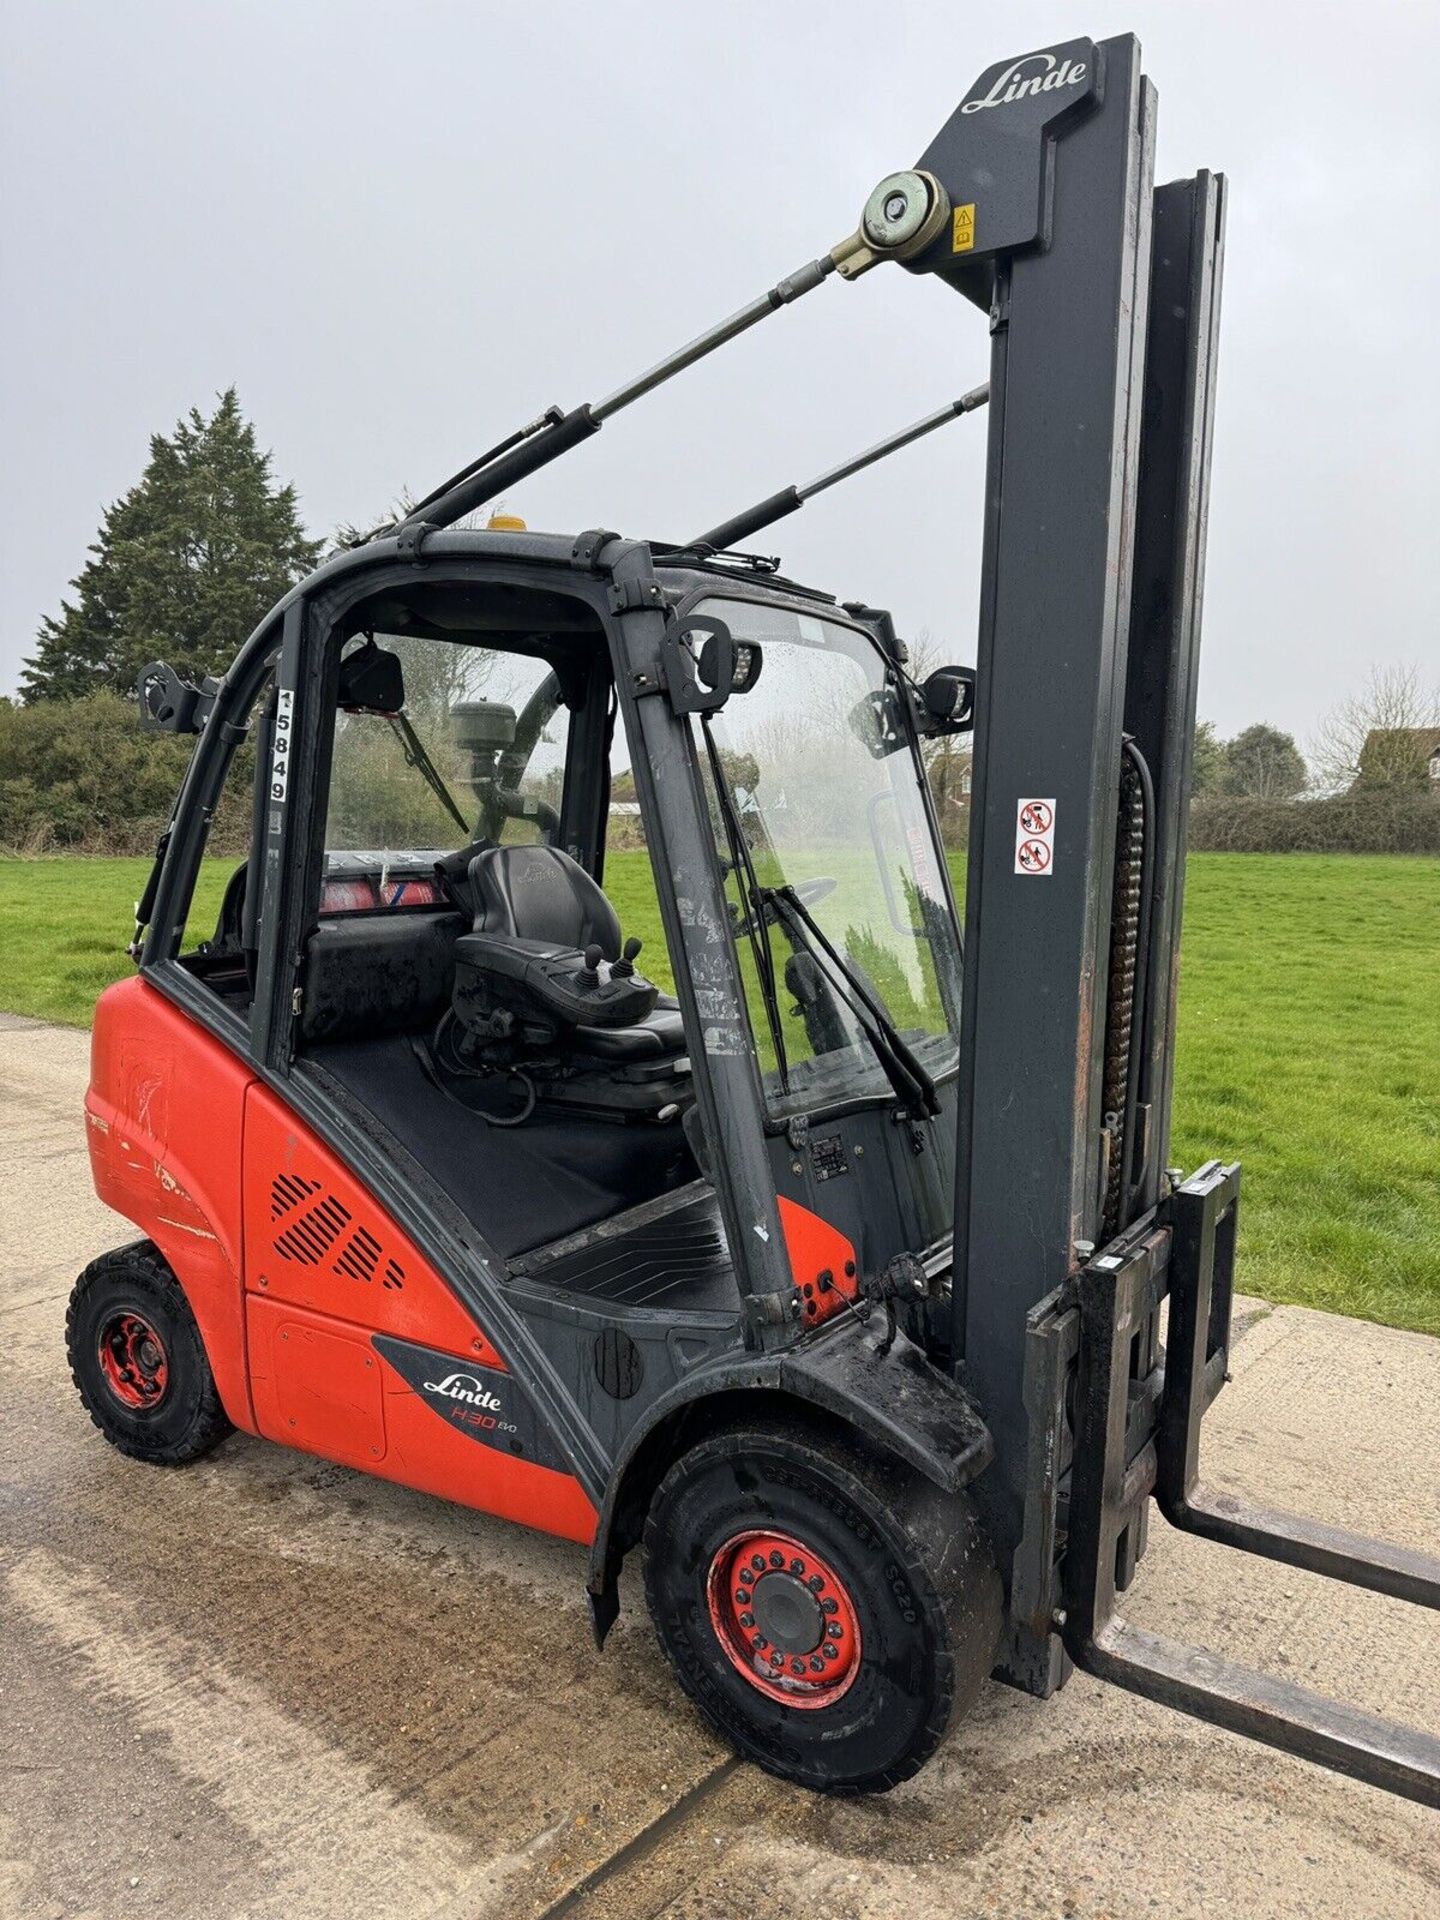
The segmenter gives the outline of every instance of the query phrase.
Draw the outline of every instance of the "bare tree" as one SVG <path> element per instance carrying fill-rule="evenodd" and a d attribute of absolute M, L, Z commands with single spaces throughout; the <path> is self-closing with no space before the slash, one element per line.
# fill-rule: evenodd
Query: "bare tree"
<path fill-rule="evenodd" d="M 1323 719 L 1310 745 L 1310 765 L 1321 791 L 1337 792 L 1355 787 L 1424 786 L 1427 760 L 1436 743 L 1425 738 L 1440 731 L 1440 685 L 1431 685 L 1417 666 L 1403 664 L 1373 667 L 1363 687 L 1343 698 Z"/>

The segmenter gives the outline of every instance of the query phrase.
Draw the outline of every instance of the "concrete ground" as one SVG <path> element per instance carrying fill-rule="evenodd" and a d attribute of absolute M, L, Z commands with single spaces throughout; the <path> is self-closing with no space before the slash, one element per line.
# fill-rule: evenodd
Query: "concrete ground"
<path fill-rule="evenodd" d="M 9 1920 L 146 1915 L 148 1920 L 323 1920 L 682 1916 L 1182 1916 L 1433 1917 L 1440 1909 L 1440 1817 L 1077 1678 L 1048 1704 L 993 1686 L 919 1777 L 892 1795 L 860 1804 L 811 1798 L 736 1762 L 696 1721 L 657 1655 L 632 1573 L 610 1649 L 596 1656 L 585 1625 L 580 1551 L 239 1435 L 194 1468 L 166 1473 L 132 1464 L 101 1443 L 73 1396 L 61 1349 L 65 1300 L 75 1272 L 98 1251 L 133 1236 L 91 1196 L 80 1117 L 86 1036 L 10 1021 L 0 1028 L 0 1912 Z M 1249 1305 L 1230 1386 L 1209 1422 L 1209 1478 L 1433 1550 L 1440 1534 L 1440 1342 L 1306 1312 Z M 1440 1646 L 1434 1615 L 1168 1535 L 1157 1519 L 1130 1616 L 1425 1726 L 1440 1725 Z"/>

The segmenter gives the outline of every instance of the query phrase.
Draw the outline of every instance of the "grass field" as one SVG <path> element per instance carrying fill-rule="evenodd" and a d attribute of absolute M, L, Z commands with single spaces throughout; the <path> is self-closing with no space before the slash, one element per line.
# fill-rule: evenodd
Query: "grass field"
<path fill-rule="evenodd" d="M 1240 1285 L 1249 1292 L 1440 1334 L 1440 861 L 1415 857 L 1201 855 L 1192 859 L 1188 881 L 1173 1159 L 1188 1166 L 1213 1153 L 1245 1162 Z M 147 861 L 74 860 L 0 861 L 0 1008 L 83 1026 L 100 989 L 129 969 L 123 950 Z M 646 855 L 612 855 L 606 882 L 626 930 L 646 939 L 646 969 L 661 978 L 663 949 Z M 196 925 L 211 924 L 231 865 L 209 863 L 197 894 Z"/>

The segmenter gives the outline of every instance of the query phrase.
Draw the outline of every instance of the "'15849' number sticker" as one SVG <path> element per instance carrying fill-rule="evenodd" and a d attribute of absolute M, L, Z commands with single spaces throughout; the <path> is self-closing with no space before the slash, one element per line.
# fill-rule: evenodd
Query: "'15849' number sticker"
<path fill-rule="evenodd" d="M 292 744 L 293 706 L 293 689 L 281 688 L 277 690 L 277 697 L 271 754 L 270 783 L 270 798 L 274 803 L 283 804 L 287 794 L 289 761 Z"/>

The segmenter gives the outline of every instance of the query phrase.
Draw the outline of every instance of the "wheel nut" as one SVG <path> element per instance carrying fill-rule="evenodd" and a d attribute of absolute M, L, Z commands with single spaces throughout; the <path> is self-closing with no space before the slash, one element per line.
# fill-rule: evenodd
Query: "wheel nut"
<path fill-rule="evenodd" d="M 812 1656 L 809 1662 L 811 1671 L 817 1673 L 823 1672 L 824 1668 L 824 1660 L 817 1656 Z"/>
<path fill-rule="evenodd" d="M 839 1649 L 831 1642 L 827 1642 L 823 1650 L 825 1659 L 834 1660 L 839 1657 Z"/>
<path fill-rule="evenodd" d="M 752 1555 L 751 1564 L 752 1568 L 758 1573 L 764 1571 L 766 1563 L 763 1555 L 758 1554 Z"/>
<path fill-rule="evenodd" d="M 743 1588 L 739 1588 L 736 1593 L 736 1601 L 739 1606 L 748 1606 L 751 1601 L 751 1595 L 749 1591 Z"/>
<path fill-rule="evenodd" d="M 769 1556 L 770 1565 L 775 1568 L 781 1568 L 784 1564 L 784 1555 L 778 1550 L 772 1550 Z"/>
<path fill-rule="evenodd" d="M 753 1613 L 747 1611 L 740 1614 L 739 1619 L 740 1625 L 746 1629 L 752 1629 L 755 1624 L 755 1618 Z"/>
<path fill-rule="evenodd" d="M 756 1651 L 763 1652 L 768 1646 L 768 1640 L 763 1634 L 757 1633 L 752 1637 L 752 1645 Z"/>
<path fill-rule="evenodd" d="M 825 1583 L 821 1575 L 815 1574 L 808 1579 L 807 1584 L 812 1592 L 819 1593 L 823 1588 Z"/>
<path fill-rule="evenodd" d="M 837 1611 L 838 1603 L 833 1597 L 825 1597 L 820 1603 L 822 1610 L 827 1614 L 833 1614 Z"/>
<path fill-rule="evenodd" d="M 805 1564 L 802 1559 L 796 1557 L 791 1560 L 790 1567 L 790 1571 L 795 1577 L 800 1578 L 804 1576 L 805 1572 Z"/>
<path fill-rule="evenodd" d="M 795 1675 L 802 1676 L 805 1671 L 805 1664 L 803 1660 L 797 1659 L 792 1662 L 792 1670 Z"/>

